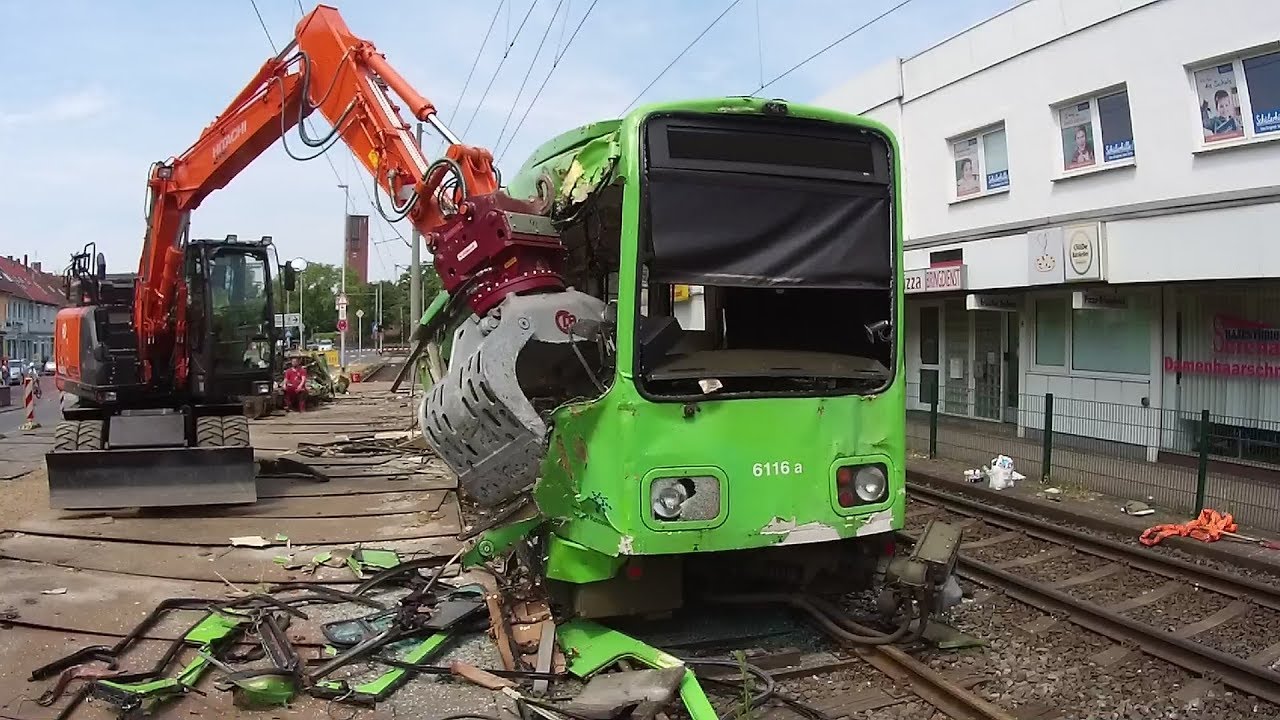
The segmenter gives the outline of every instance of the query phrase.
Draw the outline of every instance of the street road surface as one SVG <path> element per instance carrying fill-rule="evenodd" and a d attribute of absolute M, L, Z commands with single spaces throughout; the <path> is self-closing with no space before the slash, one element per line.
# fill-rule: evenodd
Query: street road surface
<path fill-rule="evenodd" d="M 53 377 L 43 375 L 40 379 L 42 394 L 35 404 L 35 419 L 42 426 L 34 431 L 24 431 L 20 429 L 26 420 L 22 405 L 22 386 L 11 386 L 12 406 L 0 408 L 0 481 L 12 479 L 42 466 L 44 454 L 51 448 L 54 429 L 61 418 L 60 394 L 55 386 Z"/>

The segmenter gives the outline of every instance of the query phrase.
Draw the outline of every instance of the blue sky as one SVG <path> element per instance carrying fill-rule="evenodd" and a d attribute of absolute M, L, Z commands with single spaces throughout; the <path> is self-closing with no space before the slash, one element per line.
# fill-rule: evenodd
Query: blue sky
<path fill-rule="evenodd" d="M 58 1 L 0 0 L 0 64 L 5 70 L 0 99 L 0 255 L 30 255 L 50 268 L 63 268 L 69 255 L 91 239 L 106 253 L 111 271 L 133 270 L 142 243 L 145 178 L 149 163 L 183 153 L 272 52 L 249 0 L 168 0 Z M 579 124 L 615 116 L 727 5 L 730 0 L 599 0 L 514 139 L 510 134 L 548 70 L 557 44 L 570 36 L 592 0 L 507 0 L 482 53 L 477 51 L 500 1 L 442 2 L 435 0 L 334 1 L 354 33 L 371 41 L 420 92 L 432 100 L 466 143 L 493 148 L 507 121 L 501 168 L 511 174 L 537 144 Z M 278 142 L 226 188 L 212 196 L 193 214 L 193 233 L 204 237 L 273 235 L 282 256 L 338 263 L 343 196 L 338 179 L 351 186 L 352 212 L 371 214 L 370 277 L 391 277 L 409 259 L 409 249 L 370 205 L 371 180 L 341 144 L 329 152 L 336 173 L 323 158 L 302 164 L 288 158 Z M 742 0 L 643 97 L 642 101 L 747 93 L 854 28 L 897 4 L 898 0 Z M 914 53 L 1013 4 L 1015 0 L 912 0 L 909 4 L 761 93 L 806 102 L 881 61 Z M 300 16 L 297 0 L 256 0 L 265 22 L 278 47 L 290 37 Z M 477 103 L 509 44 L 511 48 L 482 106 Z M 476 74 L 459 104 L 465 78 L 478 55 Z M 534 53 L 555 13 L 541 56 Z M 511 44 L 516 28 L 532 7 L 528 22 Z M 517 102 L 520 84 L 532 66 L 528 84 Z"/>

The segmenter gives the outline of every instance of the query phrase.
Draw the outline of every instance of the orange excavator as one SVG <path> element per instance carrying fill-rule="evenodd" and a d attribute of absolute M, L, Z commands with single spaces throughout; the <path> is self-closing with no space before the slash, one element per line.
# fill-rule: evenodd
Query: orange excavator
<path fill-rule="evenodd" d="M 189 238 L 189 216 L 211 192 L 222 188 L 280 138 L 294 159 L 312 159 L 341 140 L 375 178 L 379 211 L 392 220 L 408 218 L 425 236 L 448 292 L 482 316 L 513 295 L 568 293 L 560 273 L 565 249 L 545 216 L 549 200 L 518 201 L 502 193 L 489 151 L 465 145 L 442 123 L 432 103 L 412 88 L 371 43 L 352 34 L 335 8 L 320 5 L 301 19 L 289 46 L 261 66 L 249 83 L 182 156 L 153 164 L 148 182 L 150 194 L 142 256 L 136 274 L 107 274 L 104 259 L 91 245 L 73 258 L 67 274 L 68 294 L 77 304 L 58 313 L 55 327 L 58 388 L 78 398 L 56 430 L 56 445 L 46 458 L 52 507 L 77 509 L 256 502 L 253 453 L 239 396 L 271 392 L 275 338 L 270 237 L 254 240 Z M 427 123 L 450 144 L 444 157 L 428 163 L 401 113 L 401 103 L 415 119 Z M 325 137 L 309 137 L 302 121 L 317 110 L 333 128 Z M 298 154 L 285 137 L 296 126 L 309 155 Z M 294 283 L 292 267 L 279 267 L 286 290 Z"/>

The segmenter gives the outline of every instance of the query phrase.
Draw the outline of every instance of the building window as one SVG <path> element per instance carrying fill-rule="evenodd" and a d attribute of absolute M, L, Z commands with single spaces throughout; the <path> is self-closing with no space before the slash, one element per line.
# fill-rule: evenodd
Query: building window
<path fill-rule="evenodd" d="M 1280 51 L 1243 57 L 1231 61 L 1197 69 L 1192 73 L 1197 95 L 1203 145 L 1210 146 L 1234 140 L 1260 138 L 1280 130 Z"/>
<path fill-rule="evenodd" d="M 1115 164 L 1130 164 L 1136 156 L 1127 90 L 1121 90 L 1078 101 L 1057 108 L 1057 117 L 1060 130 L 1063 172 L 1069 172 L 1104 167 Z"/>
<path fill-rule="evenodd" d="M 1066 366 L 1067 300 L 1060 298 L 1043 298 L 1035 300 L 1035 364 L 1043 366 Z"/>
<path fill-rule="evenodd" d="M 955 183 L 955 200 L 962 200 L 997 192 L 1007 191 L 1010 183 L 1005 127 L 1001 126 L 951 141 Z"/>
<path fill-rule="evenodd" d="M 1151 335 L 1149 314 L 1144 304 L 1133 298 L 1128 309 L 1073 310 L 1071 321 L 1071 345 L 1072 365 L 1075 370 L 1146 375 L 1150 372 L 1151 350 Z"/>

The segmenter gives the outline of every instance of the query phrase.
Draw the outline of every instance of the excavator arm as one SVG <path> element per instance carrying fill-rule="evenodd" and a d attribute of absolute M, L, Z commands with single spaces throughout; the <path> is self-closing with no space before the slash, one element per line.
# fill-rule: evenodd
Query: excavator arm
<path fill-rule="evenodd" d="M 452 344 L 449 366 L 417 411 L 427 443 L 457 472 L 462 489 L 483 505 L 504 502 L 534 482 L 549 428 L 534 403 L 594 393 L 598 386 L 581 348 L 594 348 L 596 339 L 585 329 L 604 316 L 604 302 L 566 287 L 564 277 L 565 249 L 549 216 L 552 198 L 548 187 L 539 186 L 539 198 L 513 199 L 501 190 L 490 152 L 463 144 L 438 118 L 435 107 L 398 73 L 372 43 L 351 33 L 336 9 L 321 4 L 302 18 L 288 47 L 262 65 L 255 76 L 183 155 L 153 166 L 149 181 L 151 201 L 135 299 L 135 323 L 145 383 L 171 377 L 178 388 L 187 381 L 182 237 L 188 214 L 296 126 L 309 154 L 304 158 L 286 143 L 284 148 L 296 159 L 312 159 L 341 139 L 374 177 L 378 209 L 390 222 L 408 218 L 423 235 L 454 312 L 465 307 L 471 311 Z M 434 128 L 449 144 L 444 157 L 428 162 L 413 137 L 400 109 Z M 307 138 L 304 120 L 318 110 L 334 129 L 327 138 Z"/>
<path fill-rule="evenodd" d="M 462 145 L 439 119 L 434 106 L 393 69 L 373 44 L 352 34 L 335 8 L 320 5 L 300 20 L 294 40 L 277 56 L 265 61 L 253 78 L 181 156 L 153 165 L 149 177 L 150 201 L 134 311 L 145 382 L 153 382 L 167 361 L 175 361 L 177 383 L 184 382 L 181 347 L 182 235 L 187 216 L 211 193 L 224 187 L 260 155 L 317 109 L 334 128 L 329 137 L 314 139 L 299 134 L 307 146 L 304 157 L 286 146 L 295 158 L 310 160 L 340 138 L 374 177 L 396 218 L 406 217 L 431 238 L 446 222 L 436 190 L 451 170 L 468 194 L 491 195 L 499 188 L 489 151 Z M 390 91 L 394 93 L 416 119 L 429 123 L 449 141 L 447 160 L 430 166 L 415 142 Z"/>

